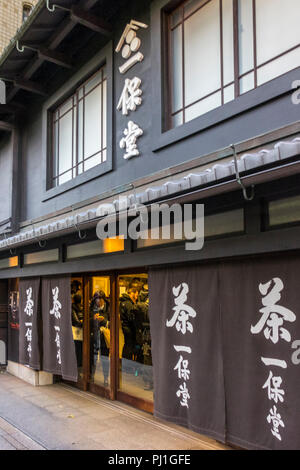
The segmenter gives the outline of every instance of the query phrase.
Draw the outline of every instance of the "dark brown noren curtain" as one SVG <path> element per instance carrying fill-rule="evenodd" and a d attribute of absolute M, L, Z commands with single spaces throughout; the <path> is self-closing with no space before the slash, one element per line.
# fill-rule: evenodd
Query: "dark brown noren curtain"
<path fill-rule="evenodd" d="M 223 264 L 220 269 L 220 294 L 222 309 L 222 333 L 224 345 L 224 372 L 225 378 L 227 437 L 229 442 L 248 449 L 300 449 L 300 434 L 299 430 L 300 416 L 300 293 L 299 285 L 300 273 L 300 257 L 285 258 L 262 258 L 258 260 L 248 260 Z"/>
<path fill-rule="evenodd" d="M 218 290 L 218 271 L 213 267 L 204 267 L 194 266 L 149 271 L 150 304 L 150 314 L 155 397 L 154 402 L 155 416 L 186 426 L 197 432 L 202 433 L 222 441 L 225 439 L 225 406 L 223 364 L 221 346 L 221 336 L 219 301 L 217 294 Z"/>
<path fill-rule="evenodd" d="M 43 367 L 45 371 L 62 376 L 65 380 L 77 382 L 78 376 L 75 348 L 72 331 L 71 312 L 71 294 L 70 277 L 56 277 L 54 278 L 43 278 L 42 283 L 42 303 L 43 325 L 43 351 L 44 355 L 43 362 Z"/>
<path fill-rule="evenodd" d="M 40 330 L 40 278 L 34 278 L 30 279 L 20 279 L 19 288 L 19 323 L 20 327 L 19 332 L 19 364 L 27 365 L 36 370 L 40 370 L 41 366 L 40 355 L 40 343 L 41 339 Z"/>

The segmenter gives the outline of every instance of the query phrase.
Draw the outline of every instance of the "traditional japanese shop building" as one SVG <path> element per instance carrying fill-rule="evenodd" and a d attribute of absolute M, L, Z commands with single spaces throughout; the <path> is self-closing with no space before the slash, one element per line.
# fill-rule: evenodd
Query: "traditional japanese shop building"
<path fill-rule="evenodd" d="M 298 23 L 300 5 L 298 0 L 151 0 L 77 0 L 40 1 L 0 59 L 0 78 L 6 83 L 6 104 L 0 104 L 0 301 L 0 362 L 15 374 L 38 385 L 62 380 L 113 400 L 120 400 L 224 442 L 250 449 L 300 449 L 300 397 L 300 293 L 298 285 L 300 270 L 300 91 L 300 35 Z M 154 203 L 205 204 L 205 241 L 202 250 L 186 250 L 184 239 L 124 239 L 121 228 L 114 239 L 99 240 L 96 233 L 100 205 L 111 204 L 121 218 L 125 198 L 131 208 L 143 203 L 149 210 Z"/>

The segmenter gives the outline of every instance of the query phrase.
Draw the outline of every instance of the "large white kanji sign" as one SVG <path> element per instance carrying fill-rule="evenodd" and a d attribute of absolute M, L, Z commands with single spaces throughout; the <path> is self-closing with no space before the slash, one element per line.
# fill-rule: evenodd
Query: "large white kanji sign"
<path fill-rule="evenodd" d="M 117 54 L 122 50 L 122 56 L 126 61 L 119 69 L 120 73 L 123 74 L 127 72 L 131 68 L 139 62 L 143 61 L 144 56 L 139 50 L 141 46 L 141 40 L 137 36 L 137 31 L 141 28 L 149 28 L 146 24 L 139 22 L 135 20 L 131 20 L 130 24 L 127 24 L 116 49 Z"/>
<path fill-rule="evenodd" d="M 126 153 L 124 155 L 124 159 L 127 159 L 126 160 L 139 155 L 140 153 L 137 146 L 137 140 L 139 137 L 143 135 L 143 130 L 136 124 L 132 121 L 128 121 L 128 126 L 124 131 L 124 137 L 121 139 L 120 144 L 120 148 L 122 149 L 126 149 Z"/>
<path fill-rule="evenodd" d="M 122 110 L 122 115 L 128 115 L 129 111 L 135 111 L 137 107 L 142 104 L 142 97 L 141 99 L 142 91 L 140 88 L 141 84 L 141 80 L 135 76 L 133 79 L 126 79 L 124 87 L 119 101 L 117 106 L 117 110 Z"/>

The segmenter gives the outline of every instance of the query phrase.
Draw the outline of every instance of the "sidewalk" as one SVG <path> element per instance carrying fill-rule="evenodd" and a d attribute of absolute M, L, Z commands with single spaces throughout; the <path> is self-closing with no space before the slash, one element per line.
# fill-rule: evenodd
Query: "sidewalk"
<path fill-rule="evenodd" d="M 19 430 L 15 427 L 10 424 L 6 421 L 0 417 L 0 451 L 3 450 L 44 450 L 44 448 L 38 444 Z"/>
<path fill-rule="evenodd" d="M 94 450 L 219 450 L 227 448 L 213 440 L 172 424 L 167 423 L 155 418 L 151 415 L 140 411 L 118 402 L 112 402 L 61 384 L 43 387 L 34 387 L 6 373 L 0 373 L 0 450 L 26 449 Z"/>

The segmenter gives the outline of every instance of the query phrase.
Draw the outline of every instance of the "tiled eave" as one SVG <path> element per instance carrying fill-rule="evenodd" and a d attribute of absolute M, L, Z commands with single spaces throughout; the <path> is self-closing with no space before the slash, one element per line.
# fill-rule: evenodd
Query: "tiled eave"
<path fill-rule="evenodd" d="M 110 202 L 110 211 L 119 213 L 138 204 L 150 205 L 155 202 L 163 200 L 169 200 L 191 192 L 201 192 L 201 198 L 209 196 L 210 191 L 217 186 L 224 186 L 225 190 L 230 191 L 234 185 L 235 190 L 239 188 L 236 178 L 236 174 L 234 160 L 221 164 L 216 164 L 206 170 L 192 173 L 171 181 L 167 181 L 160 185 L 150 186 L 144 190 L 127 194 L 121 198 Z M 32 226 L 15 235 L 0 241 L 0 247 L 1 251 L 64 235 L 95 226 L 100 219 L 99 209 L 101 205 L 99 202 L 98 206 L 51 221 L 45 222 L 37 227 Z M 237 161 L 238 169 L 241 176 L 246 175 L 249 180 L 264 169 L 260 182 L 266 177 L 269 168 L 281 170 L 287 160 L 300 155 L 300 138 L 298 137 L 290 141 L 279 142 L 271 149 L 262 150 L 256 153 L 248 153 L 241 156 Z"/>

